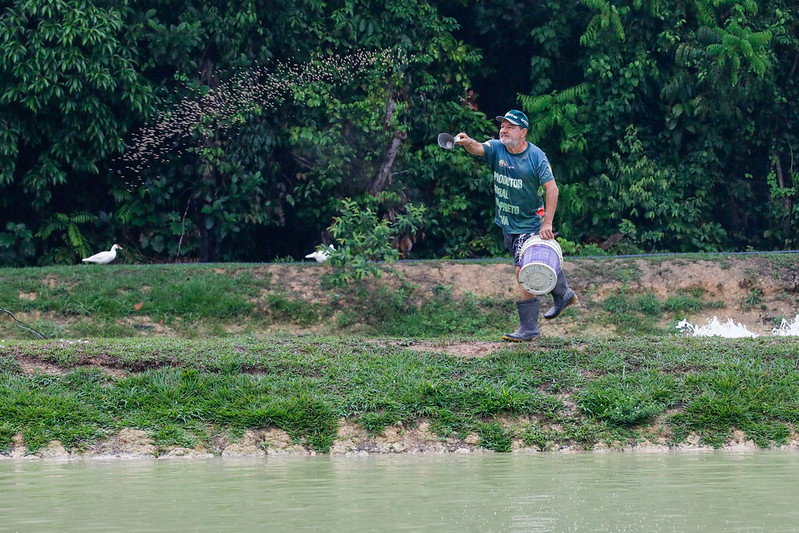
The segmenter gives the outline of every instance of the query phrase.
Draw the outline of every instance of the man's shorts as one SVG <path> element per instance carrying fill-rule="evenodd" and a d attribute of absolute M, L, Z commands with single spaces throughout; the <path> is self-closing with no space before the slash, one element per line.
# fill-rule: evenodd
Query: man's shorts
<path fill-rule="evenodd" d="M 524 244 L 531 236 L 538 235 L 537 231 L 536 233 L 512 234 L 504 234 L 504 243 L 509 252 L 511 253 L 514 259 L 514 264 L 517 268 L 521 266 L 521 252 Z"/>

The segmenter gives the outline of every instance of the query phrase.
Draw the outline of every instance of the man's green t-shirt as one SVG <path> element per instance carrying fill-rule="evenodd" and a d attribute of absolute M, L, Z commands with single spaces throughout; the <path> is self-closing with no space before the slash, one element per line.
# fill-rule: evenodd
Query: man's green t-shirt
<path fill-rule="evenodd" d="M 540 185 L 555 179 L 544 151 L 528 141 L 526 150 L 518 154 L 511 154 L 502 142 L 494 138 L 483 143 L 485 151 L 483 158 L 492 170 L 496 207 L 495 223 L 501 227 L 505 234 L 537 233 L 540 229 L 542 217 L 544 213 L 544 202 L 538 192 Z"/>

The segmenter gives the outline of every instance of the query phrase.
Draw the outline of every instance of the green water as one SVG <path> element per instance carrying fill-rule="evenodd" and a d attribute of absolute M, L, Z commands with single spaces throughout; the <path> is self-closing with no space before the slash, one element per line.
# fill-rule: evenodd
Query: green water
<path fill-rule="evenodd" d="M 273 457 L 262 459 L 180 459 L 45 461 L 0 460 L 0 531 L 356 531 L 549 531 L 556 532 L 579 531 L 799 531 L 799 453 L 788 451 L 760 451 L 752 453 L 640 454 L 484 454 L 463 456 Z"/>

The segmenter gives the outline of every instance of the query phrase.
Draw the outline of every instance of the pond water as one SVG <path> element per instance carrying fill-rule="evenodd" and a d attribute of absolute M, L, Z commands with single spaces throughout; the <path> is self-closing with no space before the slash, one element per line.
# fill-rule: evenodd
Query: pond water
<path fill-rule="evenodd" d="M 554 531 L 799 531 L 799 453 L 788 451 L 759 451 L 748 453 L 726 452 L 664 454 L 625 453 L 428 455 L 424 456 L 312 457 L 269 457 L 262 459 L 170 459 L 41 461 L 29 460 L 0 460 L 0 531 L 256 531 Z"/>

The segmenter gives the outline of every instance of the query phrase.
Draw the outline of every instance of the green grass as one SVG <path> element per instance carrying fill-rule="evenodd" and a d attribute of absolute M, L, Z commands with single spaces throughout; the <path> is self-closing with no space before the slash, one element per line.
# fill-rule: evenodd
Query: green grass
<path fill-rule="evenodd" d="M 42 269 L 0 269 L 0 300 L 19 311 L 33 311 L 48 312 L 70 316 L 127 316 L 140 303 L 139 310 L 159 318 L 175 314 L 222 318 L 230 317 L 251 310 L 252 306 L 246 300 L 257 295 L 256 286 L 247 271 L 230 265 L 219 265 L 200 267 L 182 264 L 179 269 L 169 265 L 108 265 L 103 267 L 52 267 L 47 269 L 43 284 Z M 19 298 L 20 294 L 36 294 L 35 299 Z M 214 268 L 225 270 L 224 274 L 215 272 Z"/>
<path fill-rule="evenodd" d="M 478 336 L 489 335 L 505 327 L 513 320 L 517 320 L 515 304 L 512 300 L 479 299 L 470 293 L 459 299 L 453 298 L 451 286 L 436 286 L 428 298 L 419 301 L 411 291 L 406 289 L 391 291 L 384 287 L 380 288 L 374 295 L 365 295 L 358 305 L 348 311 L 349 323 L 357 323 L 368 327 L 367 332 L 375 335 L 393 337 L 445 337 L 455 335 L 473 335 Z"/>
<path fill-rule="evenodd" d="M 270 279 L 255 279 L 247 266 L 227 264 L 223 265 L 120 265 L 0 269 L 0 307 L 14 313 L 40 316 L 37 320 L 23 322 L 47 337 L 103 336 L 108 337 L 130 336 L 139 334 L 132 324 L 121 324 L 126 320 L 145 317 L 150 322 L 170 325 L 180 334 L 193 336 L 218 333 L 220 324 L 236 323 L 243 317 L 259 321 L 268 319 L 268 309 L 258 308 L 253 302 L 263 287 L 269 287 Z M 0 335 L 4 337 L 30 338 L 0 322 Z"/>
<path fill-rule="evenodd" d="M 138 337 L 155 333 L 188 338 L 227 336 L 263 331 L 272 325 L 305 328 L 321 324 L 332 331 L 390 336 L 437 337 L 463 334 L 488 335 L 506 327 L 516 317 L 512 300 L 481 299 L 471 294 L 455 299 L 449 286 L 438 286 L 429 294 L 419 294 L 416 287 L 406 283 L 393 290 L 384 285 L 358 282 L 345 289 L 337 288 L 330 304 L 293 298 L 267 276 L 256 275 L 254 265 L 108 265 L 104 267 L 49 267 L 45 269 L 0 269 L 0 307 L 14 313 L 23 324 L 49 338 L 118 337 Z M 27 339 L 33 335 L 3 315 L 0 319 L 0 338 Z"/>
<path fill-rule="evenodd" d="M 301 298 L 287 290 L 259 265 L 216 264 L 210 265 L 119 265 L 0 269 L 0 307 L 14 312 L 25 325 L 48 338 L 175 336 L 194 339 L 308 329 L 329 334 L 425 338 L 468 336 L 475 338 L 495 338 L 497 333 L 513 326 L 517 319 L 513 296 L 484 298 L 468 293 L 456 296 L 452 286 L 443 284 L 424 289 L 404 281 L 401 274 L 387 267 L 399 281 L 392 284 L 373 279 L 354 281 L 349 287 L 320 289 L 316 278 L 309 278 L 308 293 Z M 640 268 L 633 259 L 579 261 L 581 273 L 596 271 L 603 279 L 621 281 L 623 286 L 597 303 L 592 297 L 595 286 L 581 292 L 579 310 L 567 308 L 561 320 L 613 326 L 619 335 L 666 335 L 674 333 L 663 324 L 704 309 L 725 307 L 724 301 L 710 301 L 700 288 L 672 293 L 662 300 L 651 293 L 634 291 L 630 286 L 640 280 Z M 33 339 L 32 333 L 5 316 L 0 316 L 0 339 Z M 753 288 L 751 295 L 733 306 L 749 309 L 763 305 L 762 293 Z M 293 275 L 301 280 L 308 266 L 301 266 Z M 313 298 L 314 291 L 322 291 L 319 301 Z M 777 258 L 781 265 L 792 259 Z M 550 299 L 543 297 L 545 309 Z M 655 256 L 653 263 L 664 260 Z"/>
<path fill-rule="evenodd" d="M 34 451 L 55 438 L 71 449 L 84 447 L 127 426 L 145 430 L 159 446 L 192 446 L 209 441 L 211 429 L 237 435 L 250 428 L 280 427 L 295 441 L 325 453 L 332 446 L 340 419 L 352 420 L 374 435 L 391 426 L 412 427 L 424 419 L 440 438 L 477 434 L 484 448 L 509 452 L 513 437 L 542 450 L 566 444 L 589 449 L 601 442 L 636 442 L 644 428 L 658 419 L 670 429 L 675 444 L 696 433 L 708 445 L 721 446 L 737 428 L 762 447 L 784 444 L 799 419 L 799 340 L 668 338 L 541 340 L 537 349 L 513 345 L 484 358 L 467 358 L 364 341 L 359 337 L 241 338 L 227 339 L 86 340 L 81 342 L 26 341 L 0 344 L 0 449 L 7 450 L 13 435 L 21 432 L 27 446 Z M 64 374 L 24 373 L 18 361 L 22 359 L 60 366 Z M 118 379 L 87 365 L 92 361 L 128 373 Z"/>
<path fill-rule="evenodd" d="M 796 271 L 799 267 L 799 254 L 795 253 L 783 253 L 779 254 L 769 254 L 768 259 L 775 271 L 775 278 L 779 272 L 784 271 L 789 274 Z"/>
<path fill-rule="evenodd" d="M 79 266 L 38 269 L 0 269 L 0 306 L 24 318 L 23 323 L 47 337 L 41 341 L 6 314 L 0 314 L 0 450 L 8 450 L 14 436 L 20 433 L 32 451 L 57 438 L 69 449 L 81 449 L 126 427 L 145 430 L 157 446 L 210 446 L 220 434 L 235 440 L 249 429 L 279 427 L 295 442 L 323 452 L 331 450 L 341 419 L 360 425 L 371 436 L 391 427 L 410 428 L 425 420 L 438 439 L 476 437 L 484 448 L 506 453 L 515 440 L 544 451 L 566 445 L 589 449 L 600 443 L 635 443 L 653 434 L 667 434 L 677 444 L 696 434 L 706 445 L 721 446 L 737 429 L 762 447 L 785 444 L 799 422 L 799 338 L 759 339 L 682 338 L 658 324 L 682 314 L 725 305 L 707 300 L 701 289 L 673 293 L 664 299 L 624 287 L 598 302 L 591 288 L 559 319 L 615 325 L 616 338 L 544 338 L 533 344 L 508 345 L 483 358 L 411 350 L 413 342 L 496 340 L 498 332 L 516 324 L 515 298 L 456 297 L 452 287 L 441 283 L 424 293 L 411 283 L 353 283 L 350 287 L 331 289 L 329 304 L 295 296 L 263 270 L 250 265 L 111 265 L 101 268 Z M 627 283 L 640 276 L 633 261 L 622 261 L 611 272 Z M 773 268 L 790 268 L 794 257 L 779 257 Z M 746 305 L 761 305 L 762 294 L 753 291 Z M 24 370 L 36 366 L 60 371 Z"/>
<path fill-rule="evenodd" d="M 601 307 L 607 314 L 603 317 L 595 319 L 602 323 L 613 324 L 621 333 L 654 335 L 666 333 L 663 329 L 656 324 L 665 317 L 672 318 L 683 316 L 688 312 L 694 312 L 709 308 L 713 309 L 722 308 L 726 305 L 721 301 L 707 301 L 702 298 L 702 294 L 698 291 L 686 293 L 681 291 L 669 295 L 664 301 L 650 292 L 636 292 L 626 288 L 622 288 L 606 297 L 601 303 Z"/>

